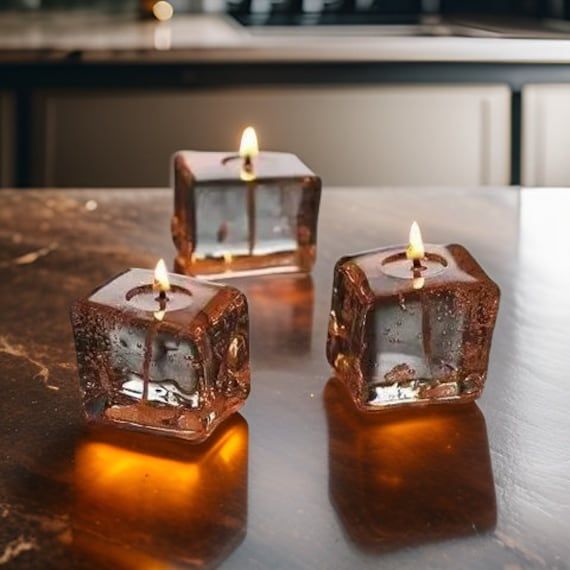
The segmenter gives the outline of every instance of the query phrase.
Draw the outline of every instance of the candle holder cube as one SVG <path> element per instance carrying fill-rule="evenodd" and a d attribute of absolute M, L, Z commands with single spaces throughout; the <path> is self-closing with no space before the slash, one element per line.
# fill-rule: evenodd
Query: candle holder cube
<path fill-rule="evenodd" d="M 84 408 L 89 421 L 137 430 L 150 431 L 196 441 L 205 440 L 219 423 L 242 406 L 249 393 L 250 380 L 247 299 L 236 288 L 204 282 L 178 275 L 170 275 L 169 289 L 164 295 L 155 293 L 152 270 L 130 269 L 112 279 L 86 298 L 77 301 L 72 305 L 71 314 Z"/>
<path fill-rule="evenodd" d="M 363 410 L 380 410 L 400 405 L 461 402 L 471 401 L 480 396 L 485 382 L 493 330 L 497 315 L 500 293 L 498 286 L 492 281 L 465 248 L 459 245 L 426 245 L 426 252 L 420 265 L 407 259 L 405 246 L 385 248 L 340 259 L 335 268 L 332 302 L 327 344 L 327 357 L 340 379 L 346 383 L 357 407 Z"/>
<path fill-rule="evenodd" d="M 246 171 L 240 156 L 227 153 L 182 151 L 175 154 L 173 161 L 175 201 L 175 209 L 172 221 L 172 236 L 178 252 L 175 262 L 176 271 L 188 274 L 241 274 L 298 271 L 309 272 L 315 262 L 316 254 L 317 222 L 321 188 L 321 181 L 294 154 L 263 152 L 251 160 L 250 167 Z"/>

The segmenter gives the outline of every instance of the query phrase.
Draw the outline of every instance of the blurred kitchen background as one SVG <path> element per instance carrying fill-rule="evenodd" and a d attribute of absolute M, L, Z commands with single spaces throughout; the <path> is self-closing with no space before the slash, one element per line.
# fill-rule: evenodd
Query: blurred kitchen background
<path fill-rule="evenodd" d="M 170 2 L 149 0 L 0 0 L 0 185 L 24 187 L 166 186 L 169 182 L 169 158 L 176 149 L 219 150 L 237 149 L 242 128 L 250 124 L 256 128 L 262 149 L 291 151 L 301 156 L 330 185 L 489 185 L 570 186 L 570 0 L 174 0 Z"/>

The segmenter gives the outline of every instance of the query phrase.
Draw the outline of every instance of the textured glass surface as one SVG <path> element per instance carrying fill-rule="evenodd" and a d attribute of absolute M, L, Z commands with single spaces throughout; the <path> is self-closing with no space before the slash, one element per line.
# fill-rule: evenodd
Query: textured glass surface
<path fill-rule="evenodd" d="M 148 295 L 145 283 L 152 283 L 152 271 L 130 269 L 96 291 L 89 298 L 73 303 L 72 316 L 80 377 L 87 417 L 92 421 L 118 424 L 129 428 L 162 432 L 188 439 L 203 440 L 226 417 L 241 407 L 249 391 L 248 320 L 246 298 L 234 288 L 199 282 L 182 276 L 171 276 L 174 286 L 163 314 L 153 311 L 154 295 L 151 287 Z"/>
<path fill-rule="evenodd" d="M 120 384 L 119 392 L 135 399 L 142 400 L 144 396 L 149 402 L 158 402 L 171 405 L 186 405 L 196 408 L 199 401 L 198 380 L 202 371 L 197 348 L 190 340 L 168 332 L 157 332 L 148 339 L 148 331 L 143 327 L 137 327 L 130 324 L 117 323 L 109 332 L 110 354 L 110 364 Z M 145 396 L 145 355 L 148 350 L 152 356 L 148 368 L 148 385 Z"/>
<path fill-rule="evenodd" d="M 346 258 L 337 263 L 327 346 L 328 360 L 348 385 L 358 406 L 368 409 L 377 409 L 401 404 L 472 400 L 480 395 L 485 381 L 493 329 L 498 309 L 499 289 L 486 275 L 464 248 L 453 245 L 442 249 L 440 253 L 449 263 L 443 272 L 432 278 L 426 277 L 419 286 L 411 279 L 401 279 L 384 273 L 380 268 L 382 257 L 388 250 Z"/>
<path fill-rule="evenodd" d="M 223 258 L 225 254 L 240 255 L 245 255 L 250 253 L 249 226 L 247 200 L 247 188 L 237 186 L 205 186 L 196 188 L 196 256 L 201 258 L 206 257 Z"/>
<path fill-rule="evenodd" d="M 257 186 L 255 190 L 255 216 L 253 232 L 255 236 L 253 254 L 267 254 L 294 251 L 297 247 L 297 220 L 301 206 L 302 188 L 299 184 L 290 184 L 284 183 L 273 186 L 265 184 Z"/>
<path fill-rule="evenodd" d="M 277 272 L 310 271 L 315 261 L 317 223 L 321 186 L 320 180 L 295 156 L 282 153 L 261 153 L 252 179 L 240 178 L 240 161 L 222 153 L 179 152 L 174 157 L 175 210 L 172 220 L 172 236 L 178 252 L 174 265 L 178 272 L 187 274 L 270 273 Z"/>

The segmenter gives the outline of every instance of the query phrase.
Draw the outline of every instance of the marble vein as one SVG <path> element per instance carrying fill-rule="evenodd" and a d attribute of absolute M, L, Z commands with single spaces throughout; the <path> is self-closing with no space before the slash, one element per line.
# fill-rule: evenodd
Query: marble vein
<path fill-rule="evenodd" d="M 20 535 L 18 538 L 8 543 L 5 548 L 3 552 L 0 556 L 0 565 L 6 564 L 24 552 L 32 550 L 37 549 L 37 545 L 35 541 L 26 539 Z"/>
<path fill-rule="evenodd" d="M 59 390 L 59 387 L 51 384 L 49 384 L 49 379 L 50 373 L 48 368 L 40 362 L 28 356 L 24 347 L 18 344 L 13 344 L 4 336 L 0 336 L 0 353 L 4 353 L 18 358 L 22 358 L 27 361 L 38 369 L 38 371 L 33 378 L 38 379 L 49 389 L 54 390 Z"/>

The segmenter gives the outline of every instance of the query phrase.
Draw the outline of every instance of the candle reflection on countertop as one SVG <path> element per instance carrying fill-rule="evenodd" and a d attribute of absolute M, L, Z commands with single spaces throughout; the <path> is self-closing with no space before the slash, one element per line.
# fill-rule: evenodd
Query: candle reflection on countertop
<path fill-rule="evenodd" d="M 250 321 L 250 335 L 253 357 L 260 359 L 310 352 L 313 327 L 314 299 L 314 287 L 311 275 L 297 273 L 295 274 L 269 275 L 254 277 L 245 277 L 235 278 L 227 282 L 242 291 L 248 298 Z"/>
<path fill-rule="evenodd" d="M 76 550 L 113 567 L 123 569 L 172 567 L 172 563 L 182 563 L 200 567 L 219 564 L 242 542 L 246 534 L 248 453 L 248 426 L 243 416 L 235 415 L 219 428 L 205 444 L 190 446 L 181 442 L 146 434 L 122 432 L 105 428 L 92 428 L 77 447 L 75 458 L 75 496 L 72 525 L 74 546 Z"/>
<path fill-rule="evenodd" d="M 329 428 L 329 491 L 331 501 L 347 535 L 356 546 L 368 552 L 379 553 L 424 543 L 482 533 L 495 527 L 496 521 L 496 499 L 484 416 L 475 404 L 403 410 L 373 414 L 362 414 L 356 410 L 345 387 L 333 377 L 325 388 L 324 396 Z"/>

